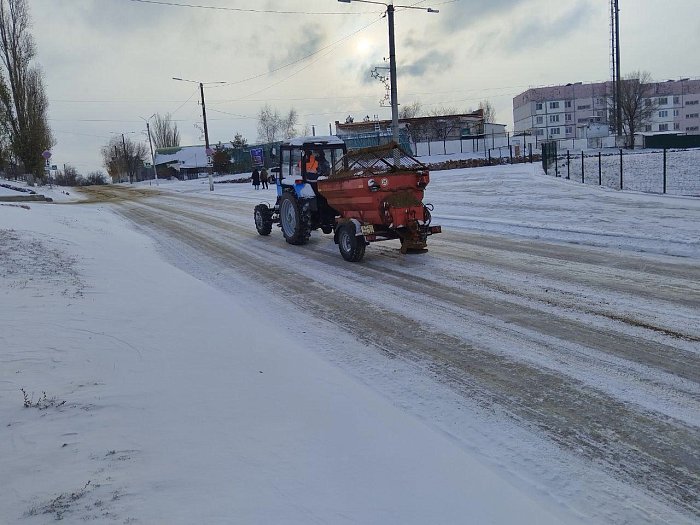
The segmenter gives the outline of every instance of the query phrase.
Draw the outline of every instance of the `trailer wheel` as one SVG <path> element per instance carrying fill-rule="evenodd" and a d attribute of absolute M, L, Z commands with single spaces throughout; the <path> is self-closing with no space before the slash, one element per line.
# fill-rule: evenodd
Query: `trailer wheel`
<path fill-rule="evenodd" d="M 288 243 L 295 245 L 302 245 L 307 243 L 310 237 L 310 231 L 305 221 L 303 221 L 302 214 L 298 200 L 292 193 L 284 193 L 280 200 L 280 223 L 283 235 Z"/>
<path fill-rule="evenodd" d="M 353 262 L 359 262 L 364 257 L 366 244 L 362 236 L 357 236 L 355 226 L 351 221 L 341 227 L 338 232 L 338 240 L 339 250 L 342 256 L 346 261 Z"/>
<path fill-rule="evenodd" d="M 265 236 L 269 235 L 272 230 L 272 213 L 268 206 L 264 204 L 259 204 L 254 209 L 254 217 L 256 229 L 260 235 Z"/>

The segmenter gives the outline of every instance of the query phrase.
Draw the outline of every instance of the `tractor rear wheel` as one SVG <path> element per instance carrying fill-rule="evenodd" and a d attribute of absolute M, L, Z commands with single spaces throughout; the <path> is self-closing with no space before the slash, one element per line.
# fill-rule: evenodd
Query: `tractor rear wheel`
<path fill-rule="evenodd" d="M 310 230 L 307 223 L 304 218 L 300 204 L 297 198 L 292 193 L 284 193 L 281 197 L 279 206 L 280 208 L 280 223 L 283 235 L 288 243 L 295 245 L 302 245 L 307 243 L 310 237 Z"/>
<path fill-rule="evenodd" d="M 364 237 L 356 235 L 356 228 L 354 223 L 349 222 L 340 227 L 338 234 L 338 240 L 339 250 L 342 256 L 346 261 L 353 262 L 359 262 L 364 257 L 366 245 Z"/>
<path fill-rule="evenodd" d="M 260 235 L 265 236 L 270 235 L 272 228 L 272 213 L 269 207 L 264 204 L 259 204 L 254 209 L 254 217 L 256 229 Z"/>

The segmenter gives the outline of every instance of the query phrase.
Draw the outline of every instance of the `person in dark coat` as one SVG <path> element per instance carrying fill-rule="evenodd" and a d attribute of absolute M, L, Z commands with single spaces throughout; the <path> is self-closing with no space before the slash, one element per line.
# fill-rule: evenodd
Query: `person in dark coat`
<path fill-rule="evenodd" d="M 257 189 L 258 191 L 260 184 L 260 174 L 257 168 L 254 168 L 253 172 L 252 173 L 252 183 L 256 191 Z"/>
<path fill-rule="evenodd" d="M 268 182 L 269 178 L 267 168 L 263 167 L 260 172 L 260 180 L 263 189 L 268 189 L 269 187 Z"/>

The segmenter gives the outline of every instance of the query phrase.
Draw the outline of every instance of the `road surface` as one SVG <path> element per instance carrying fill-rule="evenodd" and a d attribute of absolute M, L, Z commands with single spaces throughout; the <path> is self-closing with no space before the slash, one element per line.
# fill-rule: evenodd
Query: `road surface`
<path fill-rule="evenodd" d="M 363 343 L 382 359 L 395 359 L 440 383 L 471 407 L 533 433 L 570 457 L 688 516 L 700 517 L 700 267 L 697 260 L 446 228 L 444 234 L 430 238 L 428 255 L 400 255 L 398 241 L 372 244 L 362 264 L 349 264 L 341 258 L 330 236 L 315 231 L 308 246 L 287 245 L 276 226 L 269 237 L 258 236 L 253 223 L 251 198 L 116 187 L 91 188 L 89 202 L 109 202 L 113 208 L 159 242 L 164 253 L 185 270 L 219 286 L 234 282 L 257 282 L 260 294 L 272 296 L 271 311 L 299 310 Z M 458 427 L 446 431 L 459 434 Z"/>

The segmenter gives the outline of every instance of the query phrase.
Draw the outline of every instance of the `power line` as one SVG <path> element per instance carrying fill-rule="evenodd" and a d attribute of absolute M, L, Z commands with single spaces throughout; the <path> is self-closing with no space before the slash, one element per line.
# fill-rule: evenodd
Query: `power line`
<path fill-rule="evenodd" d="M 273 14 L 293 14 L 316 15 L 350 15 L 363 14 L 363 12 L 329 12 L 297 11 L 292 11 L 265 9 L 239 8 L 214 6 L 194 4 L 177 3 L 160 0 L 126 0 L 133 2 L 145 4 L 161 5 L 163 6 L 202 9 L 221 11 L 239 12 Z"/>

